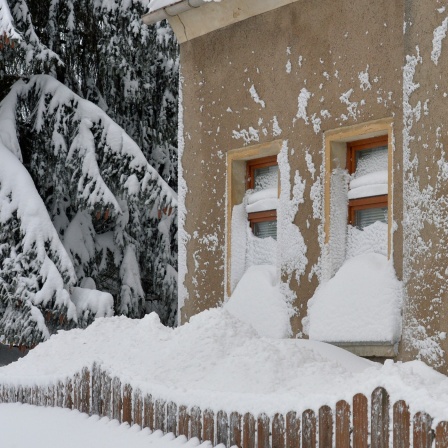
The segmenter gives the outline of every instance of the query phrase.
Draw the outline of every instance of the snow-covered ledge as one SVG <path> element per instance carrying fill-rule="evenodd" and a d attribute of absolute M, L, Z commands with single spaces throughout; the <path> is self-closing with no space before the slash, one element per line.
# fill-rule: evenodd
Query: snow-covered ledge
<path fill-rule="evenodd" d="M 143 16 L 143 22 L 149 25 L 164 19 L 168 20 L 175 33 L 179 43 L 182 43 L 216 30 L 241 21 L 257 15 L 265 13 L 291 3 L 299 0 L 199 0 L 154 0 L 151 3 L 151 11 L 147 14 Z"/>
<path fill-rule="evenodd" d="M 390 358 L 394 358 L 398 353 L 398 343 L 392 344 L 389 342 L 329 342 L 331 344 L 344 349 L 358 356 L 365 357 L 373 357 Z"/>

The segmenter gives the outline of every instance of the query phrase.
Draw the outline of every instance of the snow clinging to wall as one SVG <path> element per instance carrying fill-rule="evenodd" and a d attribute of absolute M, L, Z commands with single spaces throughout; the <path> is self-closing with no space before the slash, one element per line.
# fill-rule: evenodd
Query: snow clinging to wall
<path fill-rule="evenodd" d="M 248 224 L 246 208 L 244 202 L 241 204 L 235 205 L 232 211 L 231 234 L 231 270 L 230 274 L 231 284 L 231 291 L 233 291 L 246 270 L 246 256 L 247 242 Z"/>
<path fill-rule="evenodd" d="M 255 103 L 260 104 L 261 108 L 265 108 L 265 102 L 261 99 L 260 98 L 256 90 L 254 85 L 252 85 L 250 89 L 250 92 L 251 96 Z"/>
<path fill-rule="evenodd" d="M 432 323 L 438 319 L 436 311 L 422 320 L 419 316 L 421 299 L 431 299 L 430 307 L 436 309 L 442 299 L 443 291 L 428 290 L 424 277 L 431 274 L 439 278 L 447 273 L 435 270 L 428 261 L 441 252 L 445 253 L 448 235 L 446 223 L 448 208 L 445 192 L 447 165 L 441 135 L 441 127 L 431 130 L 436 135 L 433 151 L 440 150 L 440 159 L 436 162 L 438 173 L 426 182 L 419 174 L 419 165 L 424 162 L 424 153 L 415 152 L 416 141 L 420 140 L 419 129 L 416 125 L 422 117 L 422 99 L 415 100 L 412 96 L 421 86 L 415 78 L 418 65 L 424 63 L 418 45 L 414 54 L 408 54 L 403 72 L 403 116 L 404 120 L 403 133 L 403 188 L 406 193 L 403 198 L 403 234 L 405 243 L 403 257 L 403 281 L 406 286 L 404 300 L 404 316 L 405 326 L 403 334 L 403 340 L 406 350 L 415 350 L 417 358 L 424 360 L 437 368 L 444 364 L 444 353 L 440 342 L 446 338 L 445 332 L 439 332 Z M 441 50 L 441 43 L 446 34 L 448 19 L 434 31 L 433 49 L 431 55 L 432 61 L 437 65 Z M 437 237 L 429 239 L 421 236 L 425 228 L 430 228 Z M 406 293 L 412 288 L 412 300 Z M 419 263 L 425 265 L 425 269 L 419 267 Z M 425 114 L 425 104 L 423 110 Z"/>
<path fill-rule="evenodd" d="M 187 272 L 187 257 L 186 246 L 191 236 L 185 230 L 186 211 L 185 202 L 186 196 L 188 189 L 183 173 L 182 159 L 185 146 L 184 135 L 183 112 L 183 90 L 182 90 L 184 79 L 180 72 L 179 81 L 179 89 L 178 128 L 178 243 L 179 247 L 178 258 L 178 325 L 180 322 L 181 310 L 184 305 L 185 301 L 188 297 L 188 291 L 184 283 Z"/>
<path fill-rule="evenodd" d="M 318 234 L 318 240 L 321 254 L 318 259 L 318 260 L 311 268 L 308 279 L 309 282 L 315 274 L 320 284 L 322 280 L 324 270 L 323 265 L 323 256 L 327 251 L 328 249 L 325 244 L 324 220 L 323 191 L 325 167 L 324 146 L 324 140 L 322 143 L 322 147 L 319 153 L 320 159 L 321 160 L 319 172 L 310 190 L 310 200 L 312 201 L 313 213 L 313 219 L 318 221 L 318 226 L 317 230 Z M 307 167 L 314 181 L 316 170 L 311 155 L 307 153 L 306 156 Z"/>
<path fill-rule="evenodd" d="M 281 189 L 277 220 L 278 232 L 278 257 L 281 273 L 287 276 L 287 283 L 282 284 L 282 292 L 288 300 L 293 300 L 294 294 L 290 288 L 289 284 L 294 276 L 297 282 L 300 283 L 300 277 L 304 274 L 308 261 L 306 256 L 307 248 L 303 237 L 298 226 L 294 224 L 295 217 L 298 211 L 300 204 L 304 203 L 304 196 L 305 182 L 300 176 L 298 171 L 295 172 L 294 179 L 294 184 L 291 189 L 290 168 L 288 157 L 288 142 L 284 141 L 280 152 L 278 156 L 278 162 L 280 174 Z"/>
<path fill-rule="evenodd" d="M 431 54 L 431 59 L 437 66 L 438 62 L 442 49 L 442 41 L 445 39 L 448 27 L 448 17 L 443 20 L 441 25 L 434 30 L 433 35 L 433 48 Z"/>
<path fill-rule="evenodd" d="M 311 97 L 311 93 L 305 88 L 302 88 L 299 95 L 298 100 L 298 110 L 295 118 L 302 118 L 307 125 L 309 121 L 308 119 L 307 110 L 308 102 Z"/>

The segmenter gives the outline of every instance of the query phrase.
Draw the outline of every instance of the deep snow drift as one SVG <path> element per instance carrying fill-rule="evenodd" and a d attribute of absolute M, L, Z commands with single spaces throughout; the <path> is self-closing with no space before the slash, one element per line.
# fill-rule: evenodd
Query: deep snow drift
<path fill-rule="evenodd" d="M 386 256 L 376 253 L 366 253 L 354 257 L 346 261 L 333 278 L 319 287 L 314 296 L 308 303 L 309 335 L 311 339 L 333 342 L 364 341 L 397 343 L 401 334 L 401 283 L 397 280 L 392 263 Z"/>
<path fill-rule="evenodd" d="M 339 399 L 351 400 L 354 394 L 360 392 L 370 394 L 376 386 L 384 386 L 390 392 L 392 402 L 399 399 L 407 399 L 412 412 L 424 410 L 436 418 L 448 418 L 448 378 L 434 371 L 421 362 L 398 363 L 388 362 L 383 366 L 355 356 L 341 349 L 321 342 L 295 339 L 276 339 L 262 338 L 251 327 L 221 308 L 208 310 L 193 317 L 189 323 L 174 329 L 164 327 L 154 312 L 140 321 L 123 317 L 100 318 L 85 330 L 62 331 L 31 351 L 25 358 L 0 369 L 0 384 L 45 384 L 69 376 L 96 361 L 110 373 L 154 396 L 189 405 L 198 405 L 203 409 L 259 413 L 263 411 L 269 414 L 293 410 L 300 412 L 309 407 L 315 409 L 324 404 L 334 405 Z"/>
<path fill-rule="evenodd" d="M 228 312 L 254 328 L 260 336 L 264 336 L 274 338 L 284 338 L 291 335 L 290 316 L 293 312 L 292 308 L 288 304 L 281 293 L 276 267 L 269 265 L 257 265 L 249 267 L 237 285 L 231 297 L 224 307 Z"/>

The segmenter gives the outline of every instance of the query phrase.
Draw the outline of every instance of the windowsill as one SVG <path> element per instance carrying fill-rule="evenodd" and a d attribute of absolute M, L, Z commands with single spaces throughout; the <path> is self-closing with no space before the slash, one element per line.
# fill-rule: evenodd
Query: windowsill
<path fill-rule="evenodd" d="M 398 353 L 398 343 L 393 344 L 389 342 L 373 342 L 368 341 L 364 342 L 327 342 L 336 346 L 344 349 L 358 356 L 365 357 L 377 357 L 394 358 Z"/>

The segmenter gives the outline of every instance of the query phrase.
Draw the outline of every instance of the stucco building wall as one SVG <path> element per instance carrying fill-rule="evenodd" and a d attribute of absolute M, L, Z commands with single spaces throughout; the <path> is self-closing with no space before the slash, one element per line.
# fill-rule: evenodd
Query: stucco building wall
<path fill-rule="evenodd" d="M 182 323 L 198 312 L 221 303 L 225 293 L 226 153 L 231 150 L 281 139 L 288 141 L 291 182 L 297 169 L 305 184 L 304 203 L 300 205 L 295 221 L 305 241 L 307 265 L 298 285 L 294 275 L 289 286 L 296 294 L 297 315 L 291 320 L 294 334 L 301 332 L 307 304 L 319 283 L 317 272 L 321 255 L 318 227 L 323 220 L 313 217 L 312 187 L 319 181 L 323 192 L 322 167 L 325 131 L 391 117 L 393 124 L 394 146 L 394 176 L 393 217 L 396 223 L 393 239 L 394 264 L 398 277 L 402 277 L 402 152 L 402 68 L 404 59 L 403 36 L 403 2 L 337 1 L 324 0 L 319 2 L 299 1 L 181 44 L 181 61 L 183 81 L 183 116 L 185 144 L 182 163 L 188 188 L 185 205 L 187 211 L 185 229 L 190 238 L 187 244 L 187 271 L 185 285 L 189 293 L 180 314 Z M 313 178 L 305 158 L 308 151 L 317 170 Z M 306 109 L 299 112 L 299 97 L 307 94 Z M 250 92 L 252 85 L 265 106 L 255 101 Z M 280 136 L 274 125 L 276 119 L 281 130 Z"/>
<path fill-rule="evenodd" d="M 446 372 L 446 362 L 448 347 L 446 336 L 448 325 L 448 304 L 447 300 L 448 260 L 447 254 L 448 232 L 448 209 L 447 204 L 448 192 L 446 156 L 447 135 L 448 80 L 446 75 L 448 68 L 448 49 L 443 33 L 447 25 L 446 12 L 437 1 L 430 0 L 425 2 L 407 1 L 405 11 L 404 51 L 407 57 L 404 63 L 404 105 L 405 121 L 403 153 L 404 183 L 404 250 L 403 254 L 405 287 L 404 326 L 401 355 L 402 359 L 409 360 L 418 357 Z"/>

